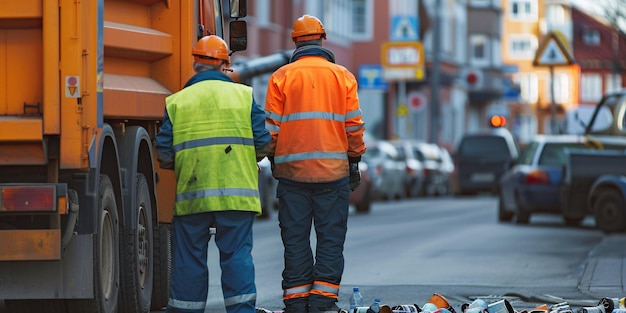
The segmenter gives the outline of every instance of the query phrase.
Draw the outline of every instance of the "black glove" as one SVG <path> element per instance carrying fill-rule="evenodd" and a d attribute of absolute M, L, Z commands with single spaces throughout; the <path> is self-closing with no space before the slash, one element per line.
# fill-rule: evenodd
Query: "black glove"
<path fill-rule="evenodd" d="M 274 156 L 272 156 L 268 155 L 267 157 L 270 162 L 270 166 L 271 166 L 270 168 L 272 172 L 272 176 L 273 175 L 275 166 L 274 160 Z"/>
<path fill-rule="evenodd" d="M 349 170 L 350 174 L 349 179 L 349 184 L 350 188 L 352 191 L 356 190 L 359 186 L 361 182 L 361 175 L 358 167 L 358 163 L 349 163 Z"/>

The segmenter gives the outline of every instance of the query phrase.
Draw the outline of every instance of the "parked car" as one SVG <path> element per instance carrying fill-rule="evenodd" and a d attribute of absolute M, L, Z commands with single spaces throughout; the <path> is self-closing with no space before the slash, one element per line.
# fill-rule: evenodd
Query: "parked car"
<path fill-rule="evenodd" d="M 276 196 L 276 193 L 278 182 L 273 176 L 271 169 L 271 164 L 268 158 L 266 157 L 258 163 L 260 169 L 258 181 L 259 191 L 262 210 L 262 214 L 258 217 L 266 219 L 271 217 L 273 212 L 278 209 L 278 200 Z"/>
<path fill-rule="evenodd" d="M 497 194 L 501 175 L 517 160 L 519 153 L 518 145 L 513 136 L 506 128 L 496 128 L 494 129 L 465 134 L 461 139 L 453 155 L 453 159 L 455 163 L 456 173 L 452 178 L 453 186 L 455 195 L 462 195 L 475 194 L 481 192 L 489 192 Z"/>
<path fill-rule="evenodd" d="M 566 150 L 571 149 L 582 149 L 591 148 L 582 136 L 576 135 L 536 135 L 532 141 L 524 148 L 517 162 L 507 171 L 502 176 L 499 183 L 500 189 L 499 196 L 498 221 L 510 221 L 515 215 L 517 224 L 527 224 L 532 213 L 550 213 L 561 214 L 561 184 L 563 176 L 563 168 L 567 161 Z"/>
<path fill-rule="evenodd" d="M 370 176 L 369 171 L 369 167 L 367 163 L 362 160 L 359 164 L 359 169 L 361 176 L 361 184 L 353 191 L 351 191 L 349 199 L 350 204 L 354 205 L 357 213 L 369 213 L 371 209 L 371 204 L 372 200 L 374 191 L 373 183 Z"/>
<path fill-rule="evenodd" d="M 444 188 L 446 183 L 444 175 L 441 168 L 441 153 L 440 148 L 437 144 L 424 142 L 413 142 L 413 148 L 418 158 L 423 165 L 424 171 L 424 183 L 422 189 L 422 194 L 428 196 L 433 196 L 440 195 Z"/>
<path fill-rule="evenodd" d="M 451 194 L 452 190 L 451 181 L 451 177 L 455 171 L 454 161 L 452 159 L 451 155 L 447 149 L 443 147 L 440 147 L 440 170 L 442 178 L 442 181 L 437 190 L 437 195 L 447 195 Z"/>
<path fill-rule="evenodd" d="M 366 143 L 367 149 L 362 158 L 368 165 L 368 170 L 373 182 L 375 193 L 375 199 L 391 200 L 392 199 L 399 199 L 403 197 L 405 189 L 406 166 L 404 158 L 402 159 L 396 148 L 390 143 L 384 140 L 375 140 Z"/>
<path fill-rule="evenodd" d="M 401 158 L 405 159 L 406 166 L 405 195 L 410 198 L 416 197 L 422 194 L 424 183 L 425 182 L 424 167 L 416 150 L 413 143 L 409 140 L 395 140 L 390 142 L 395 146 L 399 153 Z"/>

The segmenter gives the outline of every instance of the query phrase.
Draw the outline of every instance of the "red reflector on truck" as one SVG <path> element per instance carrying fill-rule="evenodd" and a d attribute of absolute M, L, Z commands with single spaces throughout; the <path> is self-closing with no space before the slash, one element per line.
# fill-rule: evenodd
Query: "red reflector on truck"
<path fill-rule="evenodd" d="M 44 211 L 55 211 L 56 197 L 56 190 L 55 186 L 4 186 L 0 188 L 0 211 L 7 212 L 21 212 Z"/>

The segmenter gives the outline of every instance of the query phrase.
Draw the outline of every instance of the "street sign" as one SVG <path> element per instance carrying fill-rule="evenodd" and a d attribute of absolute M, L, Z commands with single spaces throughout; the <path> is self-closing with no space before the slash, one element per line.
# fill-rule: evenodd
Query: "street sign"
<path fill-rule="evenodd" d="M 414 112 L 419 112 L 425 109 L 427 105 L 427 99 L 423 92 L 410 92 L 407 97 L 407 99 L 408 107 Z"/>
<path fill-rule="evenodd" d="M 358 79 L 359 89 L 370 89 L 385 90 L 388 88 L 388 84 L 383 78 L 383 70 L 381 65 L 373 65 L 363 64 L 359 66 L 358 73 Z"/>
<path fill-rule="evenodd" d="M 425 75 L 424 64 L 424 51 L 421 42 L 387 42 L 382 44 L 381 49 L 381 62 L 383 66 L 383 78 L 388 81 L 393 80 L 423 80 Z"/>
<path fill-rule="evenodd" d="M 393 67 L 397 68 L 402 67 L 424 67 L 424 51 L 421 42 L 387 42 L 382 44 L 381 49 L 382 63 L 384 67 Z"/>
<path fill-rule="evenodd" d="M 547 66 L 570 65 L 575 63 L 573 55 L 569 50 L 569 44 L 566 38 L 560 32 L 553 30 L 544 40 L 537 50 L 536 56 L 533 63 L 536 66 Z"/>
<path fill-rule="evenodd" d="M 405 15 L 401 16 L 391 16 L 390 41 L 417 41 L 419 38 L 419 28 L 417 16 L 411 15 Z"/>

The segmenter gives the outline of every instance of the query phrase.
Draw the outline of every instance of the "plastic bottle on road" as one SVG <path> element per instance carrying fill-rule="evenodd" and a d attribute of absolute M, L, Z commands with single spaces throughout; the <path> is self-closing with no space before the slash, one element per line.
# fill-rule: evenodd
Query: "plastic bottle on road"
<path fill-rule="evenodd" d="M 381 300 L 377 298 L 376 298 L 370 307 L 369 310 L 366 311 L 369 313 L 379 313 L 380 311 L 380 304 Z"/>
<path fill-rule="evenodd" d="M 353 293 L 350 299 L 350 312 L 354 312 L 354 310 L 358 307 L 362 307 L 363 305 L 363 298 L 359 290 L 359 287 L 353 287 Z"/>

